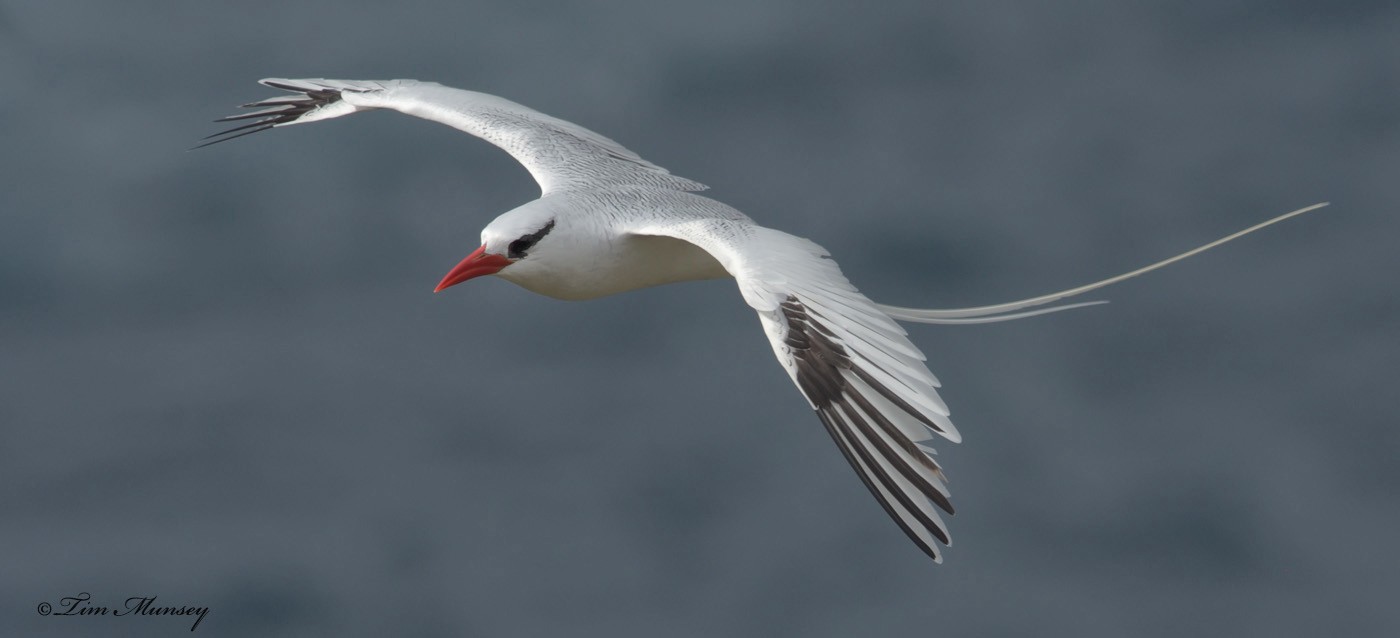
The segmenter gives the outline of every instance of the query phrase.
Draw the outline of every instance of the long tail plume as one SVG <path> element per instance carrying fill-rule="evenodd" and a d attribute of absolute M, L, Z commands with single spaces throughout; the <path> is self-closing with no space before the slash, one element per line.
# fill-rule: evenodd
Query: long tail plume
<path fill-rule="evenodd" d="M 1050 303 L 1108 286 L 1164 267 L 1277 223 L 1327 206 L 1329 202 L 1322 202 L 1281 215 L 1180 254 L 1126 273 L 1074 288 L 1022 300 L 993 305 L 955 309 L 919 309 L 877 304 L 881 310 L 897 320 L 934 324 L 974 324 L 1007 321 L 1105 303 L 1107 301 L 1095 301 L 1070 304 L 1026 312 L 1014 312 L 1023 309 Z"/>

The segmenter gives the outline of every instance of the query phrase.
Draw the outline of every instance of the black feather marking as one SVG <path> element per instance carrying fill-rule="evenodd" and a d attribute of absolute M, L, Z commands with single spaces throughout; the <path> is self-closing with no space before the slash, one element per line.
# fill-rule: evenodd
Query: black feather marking
<path fill-rule="evenodd" d="M 924 512 L 895 481 L 866 446 L 855 444 L 853 449 L 889 493 L 916 519 L 932 534 L 946 545 L 950 541 L 937 522 Z M 846 417 L 848 422 L 862 432 L 868 441 L 873 433 L 868 424 L 843 401 L 836 405 Z M 900 464 L 897 458 L 884 457 L 897 468 Z M 849 430 L 849 425 L 845 434 L 855 443 L 855 433 Z"/>
<path fill-rule="evenodd" d="M 921 410 L 915 408 L 896 393 L 892 391 L 884 384 L 877 380 L 867 371 L 858 366 L 848 366 L 860 379 L 895 405 L 937 432 L 945 432 L 945 430 L 932 420 L 926 417 Z M 819 322 L 814 322 L 810 324 L 829 335 L 832 333 Z M 813 316 L 821 317 L 814 312 Z M 870 344 L 873 348 L 875 344 Z"/>
<path fill-rule="evenodd" d="M 892 403 L 921 422 L 938 432 L 946 431 L 936 423 L 927 417 L 919 410 L 915 408 L 897 394 L 881 383 L 866 371 L 857 366 L 852 366 L 852 370 L 864 382 Z"/>
<path fill-rule="evenodd" d="M 836 443 L 843 456 L 854 469 L 862 482 L 875 499 L 900 528 L 922 551 L 935 560 L 939 559 L 936 550 L 925 543 L 906 522 L 886 499 L 867 472 L 862 469 L 862 465 L 853 452 L 854 444 L 846 440 L 845 436 L 837 425 L 827 409 L 819 409 L 817 413 L 828 433 Z"/>
<path fill-rule="evenodd" d="M 268 106 L 290 105 L 303 104 L 311 100 L 309 96 L 303 95 L 298 96 L 275 97 L 248 103 L 240 105 L 240 108 L 254 108 Z"/>
<path fill-rule="evenodd" d="M 192 147 L 192 150 L 208 146 L 214 144 L 219 143 L 272 128 L 274 124 L 267 124 L 260 128 L 256 128 L 234 135 L 214 140 Z"/>
<path fill-rule="evenodd" d="M 552 219 L 539 230 L 521 237 L 511 242 L 508 246 L 508 252 L 507 256 L 511 259 L 520 259 L 525 257 L 525 253 L 552 230 L 556 222 Z"/>
<path fill-rule="evenodd" d="M 256 118 L 261 118 L 279 115 L 285 112 L 285 110 L 278 110 L 274 111 L 264 111 L 240 114 L 233 115 L 214 120 L 215 123 L 219 123 Z"/>
<path fill-rule="evenodd" d="M 223 131 L 207 136 L 202 139 L 209 139 L 211 138 L 229 134 L 247 129 L 262 126 L 273 126 L 266 121 L 258 121 L 256 122 L 248 123 Z"/>
<path fill-rule="evenodd" d="M 890 460 L 903 477 L 915 485 L 919 491 L 950 515 L 954 513 L 951 503 L 926 477 L 920 474 L 899 455 L 897 451 L 866 422 L 852 415 L 852 422 L 860 426 L 865 438 L 875 445 L 881 455 Z M 933 472 L 941 474 L 941 469 L 911 441 L 884 415 L 874 408 L 870 401 L 858 393 L 848 393 L 849 398 L 905 451 L 919 461 L 921 465 Z"/>
<path fill-rule="evenodd" d="M 269 80 L 265 80 L 260 82 L 260 83 L 270 87 L 298 93 L 308 93 L 315 90 L 293 85 Z"/>
<path fill-rule="evenodd" d="M 877 431 L 877 427 L 901 448 L 915 457 L 926 469 L 941 475 L 941 469 L 887 417 L 853 387 L 843 371 L 849 370 L 898 408 L 927 423 L 923 415 L 851 361 L 851 356 L 832 329 L 825 325 L 793 294 L 779 305 L 788 329 L 783 341 L 794 357 L 797 384 L 813 404 L 829 433 L 867 487 L 906 534 L 928 554 L 936 559 L 936 553 L 924 543 L 881 492 L 881 487 L 932 535 L 947 545 L 949 539 L 942 527 L 918 506 L 876 459 L 876 454 L 890 464 L 924 496 L 951 515 L 953 508 L 947 497 L 927 478 L 923 476 Z M 869 448 L 859 442 L 857 432 L 869 443 Z"/>
<path fill-rule="evenodd" d="M 227 122 L 262 117 L 254 122 L 216 133 L 202 139 L 217 138 L 194 147 L 200 148 L 294 122 L 309 113 L 340 100 L 342 91 L 335 89 L 310 89 L 277 82 L 263 82 L 267 86 L 303 94 L 295 97 L 276 98 L 245 104 L 244 108 L 276 106 L 284 106 L 280 110 L 234 115 L 216 120 L 216 122 Z"/>

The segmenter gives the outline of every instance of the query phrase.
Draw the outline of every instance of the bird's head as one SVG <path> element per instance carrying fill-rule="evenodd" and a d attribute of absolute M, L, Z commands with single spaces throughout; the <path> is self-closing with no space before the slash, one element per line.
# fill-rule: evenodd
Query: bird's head
<path fill-rule="evenodd" d="M 437 292 L 470 279 L 487 275 L 526 275 L 532 255 L 537 255 L 541 244 L 555 228 L 556 220 L 552 211 L 526 206 L 500 216 L 483 230 L 481 236 L 482 245 L 465 258 L 444 277 L 435 290 Z M 501 273 L 509 268 L 511 273 Z"/>

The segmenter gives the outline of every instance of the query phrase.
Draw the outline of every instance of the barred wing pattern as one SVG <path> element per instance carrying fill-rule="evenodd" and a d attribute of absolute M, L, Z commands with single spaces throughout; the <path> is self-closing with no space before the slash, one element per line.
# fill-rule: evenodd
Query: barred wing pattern
<path fill-rule="evenodd" d="M 933 450 L 921 444 L 936 434 L 956 443 L 961 440 L 936 389 L 940 384 L 924 363 L 925 357 L 906 337 L 905 331 L 847 281 L 827 252 L 813 242 L 739 220 L 692 220 L 642 224 L 631 230 L 634 234 L 666 236 L 690 242 L 708 251 L 735 277 L 746 302 L 757 311 L 775 353 L 862 481 L 906 534 L 935 561 L 941 562 L 938 542 L 947 545 L 951 539 L 936 507 L 953 514 L 943 471 L 932 457 Z"/>

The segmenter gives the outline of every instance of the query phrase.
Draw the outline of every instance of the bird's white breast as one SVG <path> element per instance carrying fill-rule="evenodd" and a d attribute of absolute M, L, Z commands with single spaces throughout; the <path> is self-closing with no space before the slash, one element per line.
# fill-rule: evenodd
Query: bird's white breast
<path fill-rule="evenodd" d="M 530 264 L 523 262 L 499 272 L 499 276 L 535 293 L 563 300 L 585 300 L 670 283 L 728 277 L 729 273 L 708 253 L 691 243 L 668 237 L 623 234 L 609 237 L 599 233 L 578 233 L 559 237 L 562 241 L 551 244 L 549 258 Z"/>

